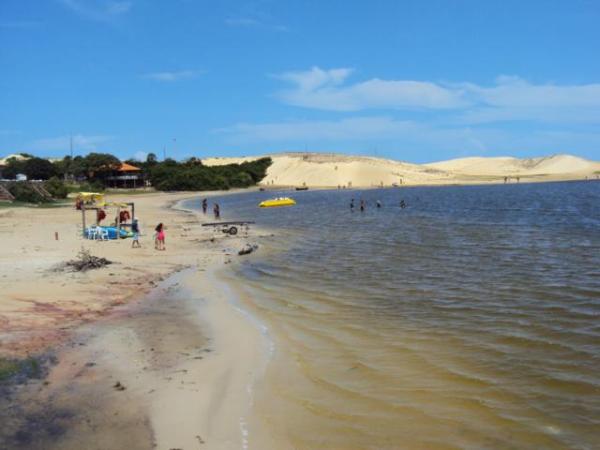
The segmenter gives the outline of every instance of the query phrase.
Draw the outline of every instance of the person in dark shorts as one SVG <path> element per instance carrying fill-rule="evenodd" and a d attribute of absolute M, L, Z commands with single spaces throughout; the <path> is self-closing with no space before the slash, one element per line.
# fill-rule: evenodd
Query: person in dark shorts
<path fill-rule="evenodd" d="M 208 203 L 206 198 L 202 200 L 202 210 L 205 215 L 207 213 Z"/>
<path fill-rule="evenodd" d="M 214 216 L 216 220 L 220 219 L 220 207 L 218 203 L 215 203 L 213 209 Z"/>

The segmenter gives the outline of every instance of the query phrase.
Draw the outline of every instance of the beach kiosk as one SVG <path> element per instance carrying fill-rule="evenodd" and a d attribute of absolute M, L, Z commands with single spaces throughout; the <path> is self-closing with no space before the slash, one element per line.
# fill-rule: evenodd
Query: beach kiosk
<path fill-rule="evenodd" d="M 132 233 L 131 230 L 125 230 L 132 225 L 124 223 L 128 218 L 133 220 L 135 216 L 135 202 L 107 202 L 103 194 L 99 193 L 85 192 L 80 192 L 76 198 L 75 208 L 82 211 L 82 233 L 84 238 L 90 238 L 91 235 L 98 236 L 97 232 L 92 233 L 86 222 L 86 211 L 90 210 L 95 211 L 95 220 L 94 231 L 100 230 L 107 239 L 113 239 L 131 237 Z M 106 217 L 106 210 L 112 208 L 116 209 L 115 226 L 101 227 L 99 222 Z M 131 208 L 131 214 L 128 213 Z"/>

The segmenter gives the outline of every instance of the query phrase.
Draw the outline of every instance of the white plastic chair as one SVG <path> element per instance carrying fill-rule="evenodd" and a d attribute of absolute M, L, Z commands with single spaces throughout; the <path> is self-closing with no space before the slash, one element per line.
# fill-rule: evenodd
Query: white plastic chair
<path fill-rule="evenodd" d="M 97 239 L 98 233 L 98 227 L 94 226 L 90 226 L 87 230 L 87 238 L 91 240 L 93 240 Z"/>
<path fill-rule="evenodd" d="M 98 239 L 103 240 L 109 240 L 109 234 L 108 230 L 104 228 L 98 227 Z"/>

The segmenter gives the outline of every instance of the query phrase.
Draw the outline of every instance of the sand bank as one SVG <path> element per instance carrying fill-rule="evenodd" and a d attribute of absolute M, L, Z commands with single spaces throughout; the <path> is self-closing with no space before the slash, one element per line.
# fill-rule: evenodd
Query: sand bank
<path fill-rule="evenodd" d="M 219 270 L 228 270 L 236 249 L 249 239 L 242 233 L 235 238 L 217 234 L 199 225 L 205 219 L 194 213 L 167 207 L 191 195 L 156 194 L 133 197 L 143 231 L 142 249 L 130 249 L 130 241 L 91 242 L 80 239 L 77 224 L 81 214 L 69 207 L 49 209 L 13 208 L 2 211 L 0 232 L 7 247 L 0 257 L 0 358 L 50 353 L 55 360 L 46 379 L 34 380 L 3 397 L 0 443 L 16 448 L 103 448 L 248 448 L 250 438 L 270 442 L 256 426 L 250 433 L 253 389 L 267 363 L 269 345 L 263 328 L 236 305 L 226 284 L 219 280 Z M 116 263 L 87 273 L 54 272 L 55 265 L 74 257 L 82 246 Z M 161 220 L 167 227 L 167 252 L 154 251 L 150 230 Z M 59 232 L 59 241 L 54 240 L 54 232 Z"/>
<path fill-rule="evenodd" d="M 164 449 L 181 448 L 248 449 L 250 437 L 249 422 L 252 411 L 253 387 L 266 365 L 268 355 L 265 334 L 234 305 L 215 279 L 223 255 L 206 259 L 202 267 L 184 270 L 166 279 L 141 301 L 115 308 L 108 317 L 77 329 L 57 352 L 57 362 L 44 382 L 33 383 L 17 395 L 13 403 L 18 405 L 18 413 L 1 419 L 14 431 L 5 443 L 12 448 L 45 449 L 80 449 L 83 443 L 89 449 L 122 448 L 136 449 L 157 448 Z M 252 438 L 258 439 L 260 430 L 252 429 Z"/>
<path fill-rule="evenodd" d="M 198 262 L 200 253 L 194 251 L 207 236 L 200 234 L 199 216 L 168 208 L 173 203 L 192 194 L 156 194 L 126 197 L 108 196 L 111 201 L 134 201 L 142 230 L 142 249 L 131 249 L 131 240 L 123 240 L 104 242 L 84 240 L 81 236 L 81 213 L 70 206 L 51 208 L 0 208 L 0 237 L 2 244 L 0 255 L 0 347 L 2 356 L 21 356 L 39 351 L 63 338 L 75 327 L 103 316 L 111 308 L 140 297 L 154 287 L 158 281 L 174 271 Z M 59 264 L 75 258 L 82 248 L 90 251 L 93 255 L 107 258 L 115 263 L 105 268 L 82 273 L 70 273 L 52 270 Z M 154 226 L 163 221 L 167 228 L 167 252 L 157 252 L 154 248 L 152 238 Z M 93 214 L 89 211 L 87 220 L 92 220 Z"/>

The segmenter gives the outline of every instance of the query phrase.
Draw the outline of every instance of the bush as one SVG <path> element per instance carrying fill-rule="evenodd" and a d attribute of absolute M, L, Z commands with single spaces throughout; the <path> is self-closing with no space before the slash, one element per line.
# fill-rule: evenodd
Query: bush
<path fill-rule="evenodd" d="M 167 160 L 161 163 L 156 163 L 150 170 L 149 178 L 152 184 L 157 190 L 174 191 L 189 190 L 193 191 L 212 190 L 226 190 L 232 187 L 249 187 L 263 179 L 269 166 L 273 161 L 269 158 L 262 158 L 258 160 L 241 164 L 232 164 L 220 166 L 203 166 L 199 160 L 189 160 L 183 163 L 178 163 L 172 160 Z"/>
<path fill-rule="evenodd" d="M 10 192 L 15 198 L 15 200 L 28 203 L 46 203 L 50 201 L 46 198 L 38 193 L 30 184 L 17 182 L 8 188 Z"/>
<path fill-rule="evenodd" d="M 44 185 L 45 189 L 51 194 L 53 198 L 63 199 L 67 197 L 69 191 L 67 187 L 63 181 L 56 177 L 52 177 L 51 179 L 47 181 Z"/>
<path fill-rule="evenodd" d="M 105 189 L 104 185 L 99 181 L 89 182 L 85 181 L 87 182 L 83 182 L 76 184 L 71 184 L 67 186 L 68 192 L 103 192 Z"/>

